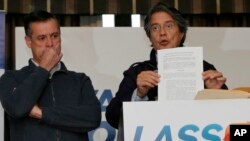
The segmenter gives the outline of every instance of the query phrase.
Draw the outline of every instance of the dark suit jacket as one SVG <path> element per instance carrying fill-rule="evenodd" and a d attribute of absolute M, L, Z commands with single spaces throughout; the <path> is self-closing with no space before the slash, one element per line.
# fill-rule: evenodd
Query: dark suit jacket
<path fill-rule="evenodd" d="M 154 49 L 153 48 L 150 54 L 150 60 L 149 60 L 142 62 L 138 62 L 131 65 L 130 68 L 123 73 L 124 77 L 120 84 L 118 91 L 107 107 L 106 110 L 106 119 L 109 124 L 115 128 L 118 128 L 119 121 L 122 111 L 121 113 L 122 106 L 122 102 L 129 101 L 130 101 L 134 91 L 137 87 L 136 82 L 137 75 L 142 71 L 149 70 L 157 70 L 156 53 Z M 149 91 L 148 94 L 149 101 L 154 101 L 156 96 L 157 96 L 157 87 L 155 87 Z M 211 64 L 205 61 L 203 61 L 203 69 L 204 71 L 211 70 L 216 70 L 214 66 Z M 222 89 L 228 89 L 226 85 L 223 85 Z"/>

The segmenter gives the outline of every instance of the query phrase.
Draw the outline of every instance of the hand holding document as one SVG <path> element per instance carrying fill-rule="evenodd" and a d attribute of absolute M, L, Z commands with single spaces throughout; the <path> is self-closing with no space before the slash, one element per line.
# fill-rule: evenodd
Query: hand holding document
<path fill-rule="evenodd" d="M 194 99 L 198 91 L 204 89 L 204 82 L 202 78 L 203 66 L 203 47 L 177 47 L 179 48 L 166 49 L 158 50 L 157 54 L 158 60 L 158 72 L 161 76 L 160 82 L 158 86 L 158 101 L 185 99 Z"/>

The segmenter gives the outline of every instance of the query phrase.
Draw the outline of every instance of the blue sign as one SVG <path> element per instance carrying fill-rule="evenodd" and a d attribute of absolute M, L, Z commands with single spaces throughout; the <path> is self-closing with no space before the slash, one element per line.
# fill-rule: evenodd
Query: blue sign
<path fill-rule="evenodd" d="M 0 69 L 4 69 L 5 57 L 4 53 L 5 51 L 5 13 L 4 11 L 0 11 Z"/>
<path fill-rule="evenodd" d="M 99 132 L 105 133 L 106 137 L 103 138 L 106 138 L 102 140 L 109 141 L 115 141 L 115 138 L 117 134 L 116 129 L 110 126 L 104 117 L 102 117 L 102 121 L 99 128 L 96 129 L 88 133 L 89 139 L 91 141 L 96 141 L 95 139 L 99 138 L 97 137 L 95 137 L 95 133 Z M 103 114 L 101 115 L 105 115 L 106 109 L 105 101 L 109 103 L 113 97 L 113 95 L 111 89 L 105 89 L 103 90 L 95 90 L 96 95 L 98 95 L 100 103 L 101 103 L 101 109 Z"/>

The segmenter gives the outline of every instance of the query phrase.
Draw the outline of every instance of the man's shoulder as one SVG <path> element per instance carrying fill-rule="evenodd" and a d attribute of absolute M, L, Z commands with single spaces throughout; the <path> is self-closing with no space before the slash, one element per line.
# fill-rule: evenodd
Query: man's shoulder
<path fill-rule="evenodd" d="M 65 72 L 69 75 L 76 78 L 89 78 L 89 76 L 84 72 L 77 71 L 73 70 L 69 70 L 67 69 L 65 64 L 61 61 L 61 71 Z"/>
<path fill-rule="evenodd" d="M 157 68 L 158 67 L 153 64 L 152 63 L 150 60 L 145 60 L 147 61 L 133 63 L 129 68 L 129 69 L 133 69 L 148 70 L 156 70 Z"/>
<path fill-rule="evenodd" d="M 9 69 L 5 70 L 5 73 L 10 74 L 16 74 L 25 73 L 29 71 L 29 66 L 24 66 L 23 68 L 16 70 L 9 70 L 11 69 L 7 70 Z"/>
<path fill-rule="evenodd" d="M 89 76 L 84 72 L 79 72 L 71 70 L 67 70 L 67 73 L 73 77 L 80 78 L 89 78 Z"/>
<path fill-rule="evenodd" d="M 134 64 L 130 65 L 130 67 L 126 70 L 123 72 L 126 73 L 131 74 L 129 73 L 135 74 L 133 73 L 137 74 L 141 72 L 141 71 L 148 70 L 154 70 L 155 67 L 151 64 L 149 60 L 147 60 L 145 61 L 133 63 Z"/>
<path fill-rule="evenodd" d="M 142 67 L 142 68 L 148 65 L 149 63 L 150 65 L 150 61 L 148 60 L 140 62 L 136 62 L 132 64 L 131 64 L 129 68 L 138 68 Z"/>
<path fill-rule="evenodd" d="M 208 70 L 212 70 L 210 69 L 214 70 L 215 70 L 215 69 L 214 65 L 210 63 L 205 60 L 203 60 L 203 67 L 204 71 Z"/>
<path fill-rule="evenodd" d="M 0 77 L 3 78 L 5 78 L 10 79 L 8 78 L 13 78 L 17 80 L 21 80 L 29 74 L 28 71 L 29 70 L 27 66 L 25 67 L 24 67 L 18 70 L 5 70 L 4 74 Z"/>

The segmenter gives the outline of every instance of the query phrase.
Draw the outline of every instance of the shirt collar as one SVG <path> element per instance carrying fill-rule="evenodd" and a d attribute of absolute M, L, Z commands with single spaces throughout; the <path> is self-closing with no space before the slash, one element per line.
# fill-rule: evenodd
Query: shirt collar
<path fill-rule="evenodd" d="M 52 77 L 55 72 L 60 70 L 61 68 L 61 63 L 60 62 L 53 68 L 52 69 L 50 72 L 50 77 Z M 30 60 L 37 66 L 39 66 L 38 63 L 37 63 L 32 59 Z"/>

